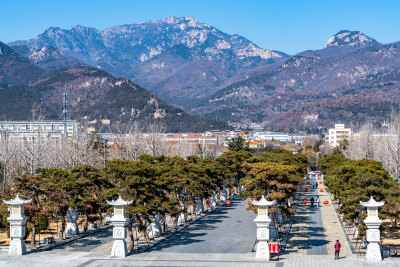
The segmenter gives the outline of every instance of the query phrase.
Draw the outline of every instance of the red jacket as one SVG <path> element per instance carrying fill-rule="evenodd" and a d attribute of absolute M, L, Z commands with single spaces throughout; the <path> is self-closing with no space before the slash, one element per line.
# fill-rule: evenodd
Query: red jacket
<path fill-rule="evenodd" d="M 334 246 L 335 247 L 335 251 L 340 251 L 341 246 L 340 242 L 336 242 Z"/>

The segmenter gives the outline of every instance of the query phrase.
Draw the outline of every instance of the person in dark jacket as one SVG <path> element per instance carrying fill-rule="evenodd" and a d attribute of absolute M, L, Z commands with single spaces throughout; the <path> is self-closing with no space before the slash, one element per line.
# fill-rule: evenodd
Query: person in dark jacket
<path fill-rule="evenodd" d="M 339 241 L 340 240 L 336 240 L 336 242 L 334 246 L 335 250 L 335 259 L 339 259 L 339 256 L 341 245 Z"/>
<path fill-rule="evenodd" d="M 314 198 L 312 197 L 310 201 L 311 201 L 311 206 L 315 205 L 314 204 Z"/>

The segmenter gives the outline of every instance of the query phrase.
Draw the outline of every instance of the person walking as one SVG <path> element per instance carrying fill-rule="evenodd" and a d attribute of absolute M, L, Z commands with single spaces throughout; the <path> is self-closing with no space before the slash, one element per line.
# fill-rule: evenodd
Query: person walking
<path fill-rule="evenodd" d="M 311 201 L 311 206 L 315 205 L 314 204 L 314 198 L 312 197 L 310 201 Z"/>
<path fill-rule="evenodd" d="M 320 200 L 319 197 L 317 197 L 316 202 L 316 206 L 319 207 Z"/>
<path fill-rule="evenodd" d="M 334 246 L 335 250 L 335 259 L 339 259 L 339 256 L 341 245 L 339 241 L 340 240 L 336 240 L 336 242 Z"/>

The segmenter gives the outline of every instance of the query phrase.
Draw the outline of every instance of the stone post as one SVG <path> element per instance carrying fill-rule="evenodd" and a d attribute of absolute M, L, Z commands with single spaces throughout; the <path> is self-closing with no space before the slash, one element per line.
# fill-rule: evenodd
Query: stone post
<path fill-rule="evenodd" d="M 215 196 L 216 195 L 212 195 L 211 200 L 211 206 L 212 210 L 216 208 L 217 206 L 217 202 Z"/>
<path fill-rule="evenodd" d="M 126 222 L 127 224 L 126 210 L 126 206 L 132 204 L 133 201 L 126 201 L 121 198 L 120 194 L 118 200 L 107 201 L 107 205 L 108 204 L 114 207 L 114 212 L 113 216 L 110 221 L 114 227 L 113 230 L 113 238 L 114 240 L 111 253 L 111 256 L 120 257 L 127 257 L 127 248 L 125 238 L 126 240 L 127 235 Z"/>
<path fill-rule="evenodd" d="M 196 198 L 195 203 L 195 211 L 196 215 L 203 215 L 204 213 L 203 198 Z"/>
<path fill-rule="evenodd" d="M 268 207 L 274 203 L 266 200 L 263 194 L 259 201 L 252 201 L 252 204 L 258 206 L 258 212 L 257 217 L 253 220 L 256 224 L 257 228 L 257 238 L 258 244 L 257 242 L 256 258 L 259 259 L 265 259 L 263 260 L 269 259 L 269 244 L 268 244 L 270 236 L 270 231 L 269 227 L 271 220 L 268 215 Z"/>
<path fill-rule="evenodd" d="M 78 216 L 78 212 L 76 208 L 73 208 L 69 207 L 67 214 L 67 221 L 66 234 L 71 235 L 78 235 L 79 233 L 79 228 L 77 222 Z"/>
<path fill-rule="evenodd" d="M 151 224 L 149 234 L 150 237 L 155 238 L 160 237 L 162 234 L 161 226 L 159 221 L 160 221 L 158 214 L 156 216 L 152 216 L 151 219 Z"/>
<path fill-rule="evenodd" d="M 24 211 L 24 204 L 27 204 L 31 202 L 31 200 L 24 200 L 19 198 L 19 194 L 17 194 L 16 198 L 8 201 L 3 200 L 4 203 L 10 205 L 10 215 L 7 219 L 10 223 L 10 238 L 9 255 L 22 255 L 26 253 L 26 248 L 24 239 L 25 235 L 25 224 L 28 217 L 25 216 Z"/>
<path fill-rule="evenodd" d="M 182 210 L 178 218 L 178 225 L 182 225 L 186 223 L 187 220 L 186 215 L 184 211 L 186 210 L 186 205 L 185 203 L 181 201 L 180 204 L 181 210 Z"/>
<path fill-rule="evenodd" d="M 225 192 L 221 192 L 220 197 L 220 201 L 224 203 L 227 199 L 226 194 Z"/>
<path fill-rule="evenodd" d="M 384 201 L 378 202 L 375 201 L 371 195 L 371 199 L 367 202 L 360 202 L 361 206 L 367 207 L 367 217 L 364 221 L 367 227 L 367 239 L 368 243 L 366 255 L 366 261 L 382 261 L 381 250 L 379 245 L 380 239 L 380 232 L 379 228 L 382 223 L 378 216 L 378 207 L 384 206 Z"/>

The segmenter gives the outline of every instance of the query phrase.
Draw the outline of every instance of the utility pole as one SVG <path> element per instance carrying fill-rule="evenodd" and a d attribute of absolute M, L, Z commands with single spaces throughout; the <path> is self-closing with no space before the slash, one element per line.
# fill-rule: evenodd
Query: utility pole
<path fill-rule="evenodd" d="M 105 137 L 103 140 L 103 162 L 105 168 L 106 165 L 106 141 L 108 141 Z"/>
<path fill-rule="evenodd" d="M 4 161 L 3 170 L 3 190 L 2 194 L 4 198 L 5 191 L 5 187 L 7 182 L 7 176 L 8 158 L 8 135 L 7 131 L 4 131 L 4 135 L 5 149 Z"/>
<path fill-rule="evenodd" d="M 63 105 L 63 117 L 64 127 L 63 131 L 64 135 L 64 139 L 66 137 L 67 123 L 66 124 L 67 116 L 67 97 L 66 82 L 64 88 Z"/>

